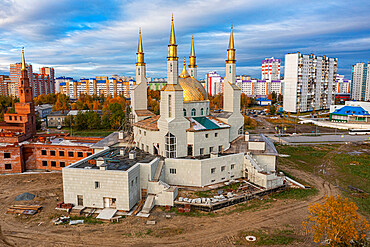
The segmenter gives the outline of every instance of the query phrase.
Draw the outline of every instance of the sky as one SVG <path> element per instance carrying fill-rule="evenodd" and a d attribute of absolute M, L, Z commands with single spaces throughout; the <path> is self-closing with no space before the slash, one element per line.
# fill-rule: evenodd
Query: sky
<path fill-rule="evenodd" d="M 141 27 L 147 72 L 147 77 L 166 77 L 166 61 L 172 12 L 174 16 L 176 39 L 178 46 L 179 68 L 181 72 L 183 56 L 188 60 L 190 54 L 191 36 L 194 35 L 195 48 L 198 68 L 198 79 L 203 79 L 205 74 L 210 71 L 217 71 L 220 75 L 225 75 L 225 62 L 231 23 L 234 27 L 234 36 L 237 64 L 237 74 L 246 74 L 256 78 L 261 78 L 261 62 L 266 57 L 281 58 L 283 66 L 285 54 L 299 51 L 304 54 L 324 55 L 338 58 L 338 72 L 350 80 L 351 65 L 360 62 L 370 62 L 370 1 L 366 0 L 337 1 L 325 0 L 256 0 L 185 0 L 181 1 L 157 0 L 0 0 L 0 74 L 9 74 L 9 64 L 21 61 L 21 49 L 25 46 L 26 62 L 31 63 L 35 72 L 41 66 L 54 67 L 57 76 L 68 76 L 74 78 L 117 75 L 134 76 L 139 28 Z"/>

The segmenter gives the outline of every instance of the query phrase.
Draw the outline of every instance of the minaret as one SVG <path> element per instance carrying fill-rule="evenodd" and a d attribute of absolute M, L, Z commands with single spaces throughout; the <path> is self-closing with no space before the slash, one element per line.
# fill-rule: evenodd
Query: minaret
<path fill-rule="evenodd" d="M 159 154 L 168 158 L 183 157 L 187 155 L 187 138 L 186 131 L 190 126 L 190 122 L 184 118 L 183 99 L 183 89 L 178 82 L 179 78 L 178 69 L 177 47 L 175 37 L 175 33 L 173 21 L 173 17 L 172 16 L 171 26 L 170 41 L 168 46 L 167 69 L 167 85 L 161 90 L 160 112 L 160 116 L 158 123 L 159 132 L 161 137 L 158 141 L 159 147 Z M 170 146 L 168 141 L 174 142 L 175 145 Z"/>
<path fill-rule="evenodd" d="M 33 102 L 32 93 L 32 89 L 30 86 L 30 84 L 28 76 L 28 72 L 26 68 L 25 60 L 24 49 L 22 49 L 22 65 L 20 81 L 19 92 L 19 97 L 20 103 L 28 103 Z"/>
<path fill-rule="evenodd" d="M 138 116 L 137 111 L 140 110 L 147 110 L 147 88 L 146 75 L 143 49 L 141 33 L 141 29 L 139 29 L 139 33 L 138 48 L 136 66 L 136 84 L 131 92 L 131 108 L 136 122 L 142 119 Z M 143 111 L 139 113 L 143 118 L 146 113 L 145 114 Z"/>
<path fill-rule="evenodd" d="M 232 91 L 228 90 L 229 88 L 232 89 L 232 87 L 228 87 L 230 83 L 231 84 L 234 85 L 236 81 L 236 67 L 235 52 L 233 36 L 233 27 L 231 24 L 231 30 L 229 42 L 229 46 L 227 50 L 226 70 L 226 74 L 224 80 L 224 98 L 223 96 L 224 102 L 224 111 L 231 112 L 235 111 L 234 110 L 234 100 L 232 96 Z"/>
<path fill-rule="evenodd" d="M 173 19 L 173 14 L 172 16 L 171 25 L 170 42 L 168 46 L 167 68 L 167 83 L 170 84 L 178 84 L 178 63 L 177 50 L 177 46 L 175 38 L 175 33 Z"/>
<path fill-rule="evenodd" d="M 194 40 L 192 35 L 191 53 L 190 54 L 189 60 L 190 58 L 190 62 L 188 68 L 189 66 L 189 70 L 190 76 L 194 78 L 195 80 L 197 77 L 197 72 L 196 57 L 195 55 Z"/>
<path fill-rule="evenodd" d="M 243 128 L 244 118 L 240 112 L 240 104 L 241 90 L 236 84 L 236 67 L 235 52 L 233 36 L 233 26 L 231 26 L 231 30 L 228 51 L 227 49 L 226 71 L 226 75 L 223 82 L 224 86 L 223 97 L 223 108 L 224 112 L 233 113 L 227 117 L 229 118 L 223 120 L 231 126 L 229 132 L 229 140 L 230 142 L 236 139 L 243 132 Z"/>

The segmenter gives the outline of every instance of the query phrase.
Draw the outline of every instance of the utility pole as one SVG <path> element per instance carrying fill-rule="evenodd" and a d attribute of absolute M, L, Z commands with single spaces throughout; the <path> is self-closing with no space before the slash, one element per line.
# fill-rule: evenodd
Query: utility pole
<path fill-rule="evenodd" d="M 71 136 L 73 136 L 73 132 L 71 131 L 73 131 L 72 124 L 72 114 L 70 117 L 70 124 L 71 132 Z"/>

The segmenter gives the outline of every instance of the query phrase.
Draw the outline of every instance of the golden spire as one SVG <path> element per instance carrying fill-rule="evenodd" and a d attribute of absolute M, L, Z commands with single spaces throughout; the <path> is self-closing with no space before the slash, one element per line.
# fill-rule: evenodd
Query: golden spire
<path fill-rule="evenodd" d="M 186 68 L 186 59 L 184 56 L 184 66 L 182 71 L 180 75 L 178 76 L 182 78 L 190 77 L 190 76 L 187 71 Z"/>
<path fill-rule="evenodd" d="M 137 61 L 136 66 L 143 66 L 145 65 L 144 58 L 143 48 L 141 34 L 141 28 L 139 28 L 139 39 L 138 44 Z"/>
<path fill-rule="evenodd" d="M 174 45 L 176 44 L 175 35 L 174 27 L 173 18 L 173 13 L 172 15 L 171 24 L 171 28 L 170 41 L 170 45 Z"/>
<path fill-rule="evenodd" d="M 177 53 L 177 47 L 175 37 L 174 25 L 173 20 L 173 15 L 172 13 L 171 26 L 170 43 L 168 46 L 168 55 L 167 59 L 170 60 L 178 60 Z"/>
<path fill-rule="evenodd" d="M 229 47 L 227 51 L 227 58 L 226 62 L 229 63 L 234 63 L 236 62 L 235 57 L 234 41 L 233 36 L 233 26 L 231 23 L 231 30 L 229 43 Z"/>
<path fill-rule="evenodd" d="M 191 53 L 189 59 L 190 59 L 189 66 L 189 68 L 195 68 L 197 67 L 196 62 L 195 50 L 194 45 L 194 40 L 192 35 L 192 38 Z"/>
<path fill-rule="evenodd" d="M 25 59 L 24 52 L 24 48 L 22 48 L 22 69 L 20 70 L 26 70 Z"/>

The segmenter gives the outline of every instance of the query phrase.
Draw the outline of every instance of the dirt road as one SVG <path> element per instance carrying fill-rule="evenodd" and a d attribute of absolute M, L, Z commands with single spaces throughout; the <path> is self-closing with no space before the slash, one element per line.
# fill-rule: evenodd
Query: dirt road
<path fill-rule="evenodd" d="M 279 166 L 295 176 L 299 177 L 315 186 L 320 191 L 317 195 L 306 200 L 277 200 L 267 209 L 255 211 L 246 211 L 229 214 L 224 214 L 233 207 L 217 211 L 216 216 L 191 217 L 174 215 L 171 219 L 165 219 L 165 213 L 157 208 L 149 219 L 154 220 L 158 223 L 153 226 L 146 225 L 147 219 L 136 217 L 125 218 L 122 223 L 115 224 L 107 223 L 94 225 L 56 226 L 51 223 L 52 216 L 58 213 L 54 208 L 57 202 L 62 201 L 62 181 L 60 173 L 48 174 L 0 176 L 0 245 L 9 246 L 164 246 L 231 246 L 241 239 L 240 232 L 245 231 L 251 231 L 261 229 L 271 231 L 287 226 L 292 227 L 296 235 L 300 237 L 300 242 L 295 242 L 290 246 L 312 246 L 312 240 L 305 238 L 301 224 L 302 220 L 307 216 L 307 208 L 310 203 L 319 201 L 326 195 L 338 195 L 338 190 L 322 179 L 302 171 L 292 170 L 287 167 Z M 44 208 L 41 213 L 27 218 L 4 214 L 8 206 L 15 203 L 15 196 L 24 192 L 30 192 L 37 196 L 34 200 L 38 201 Z"/>

